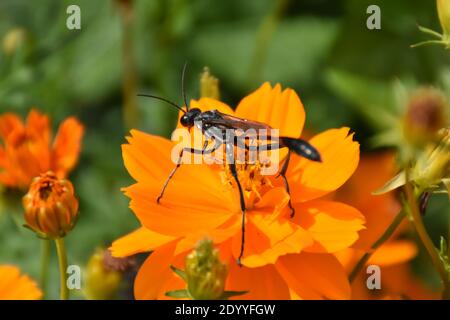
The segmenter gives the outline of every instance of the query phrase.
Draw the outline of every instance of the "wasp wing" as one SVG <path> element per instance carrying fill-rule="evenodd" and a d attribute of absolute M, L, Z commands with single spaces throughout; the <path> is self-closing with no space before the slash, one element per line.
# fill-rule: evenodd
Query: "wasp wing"
<path fill-rule="evenodd" d="M 274 139 L 272 129 L 269 125 L 256 121 L 246 119 L 222 113 L 214 109 L 214 116 L 207 119 L 207 123 L 213 126 L 217 127 L 221 129 L 230 129 L 235 130 L 235 134 L 239 137 L 244 137 L 248 139 L 252 139 L 265 141 L 269 140 Z"/>

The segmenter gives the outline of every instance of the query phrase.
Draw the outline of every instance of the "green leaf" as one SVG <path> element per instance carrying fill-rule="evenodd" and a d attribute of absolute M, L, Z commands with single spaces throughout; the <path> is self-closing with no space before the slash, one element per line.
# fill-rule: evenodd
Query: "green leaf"
<path fill-rule="evenodd" d="M 172 265 L 170 265 L 170 269 L 182 279 L 186 282 L 187 282 L 187 278 L 186 273 L 182 270 Z"/>
<path fill-rule="evenodd" d="M 191 298 L 191 297 L 187 289 L 178 289 L 180 290 L 175 290 L 166 292 L 165 295 L 172 298 L 180 299 L 187 298 Z"/>
<path fill-rule="evenodd" d="M 220 298 L 221 299 L 226 300 L 232 297 L 244 295 L 245 294 L 249 292 L 247 291 L 224 291 L 224 292 Z"/>
<path fill-rule="evenodd" d="M 324 63 L 339 29 L 339 25 L 331 19 L 320 19 L 308 17 L 303 17 L 281 21 L 276 27 L 275 31 L 270 36 L 268 47 L 264 52 L 255 52 L 256 40 L 259 25 L 250 20 L 224 23 L 202 28 L 190 42 L 189 50 L 197 61 L 206 61 L 209 67 L 225 82 L 234 85 L 237 90 L 241 91 L 245 88 L 253 89 L 263 81 L 280 82 L 285 86 L 302 84 L 302 88 L 311 84 L 311 79 L 317 79 L 318 68 Z M 255 55 L 261 55 L 265 58 L 259 68 L 257 79 L 252 79 L 253 75 L 249 73 Z M 250 79 L 259 83 L 249 83 Z"/>
<path fill-rule="evenodd" d="M 393 92 L 388 84 L 358 76 L 341 70 L 333 70 L 328 71 L 325 78 L 329 87 L 338 95 L 349 102 L 354 109 L 367 119 L 375 129 L 381 130 L 385 130 L 395 125 L 396 118 L 393 106 L 394 102 Z"/>
<path fill-rule="evenodd" d="M 400 136 L 398 128 L 392 128 L 391 130 L 387 130 L 375 135 L 371 138 L 370 139 L 370 144 L 373 148 L 384 147 L 390 147 L 399 146 L 402 142 L 402 137 Z"/>

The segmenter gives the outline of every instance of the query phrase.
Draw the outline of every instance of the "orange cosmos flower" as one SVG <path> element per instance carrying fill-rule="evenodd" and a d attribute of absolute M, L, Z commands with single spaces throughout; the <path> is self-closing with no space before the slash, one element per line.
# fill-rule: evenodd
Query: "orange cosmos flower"
<path fill-rule="evenodd" d="M 42 173 L 52 170 L 60 178 L 65 178 L 77 163 L 84 129 L 82 125 L 75 118 L 71 117 L 65 120 L 60 126 L 57 134 L 53 142 L 49 117 L 34 109 L 30 111 L 25 124 L 16 114 L 10 113 L 6 113 L 0 116 L 0 183 L 10 187 L 18 187 L 24 189 L 28 187 L 32 179 Z"/>
<path fill-rule="evenodd" d="M 348 128 L 329 130 L 308 140 L 321 153 L 322 163 L 313 162 L 296 156 L 292 156 L 287 176 L 290 184 L 292 204 L 296 210 L 295 218 L 290 218 L 288 203 L 289 198 L 282 180 L 271 176 L 262 176 L 255 165 L 238 165 L 238 175 L 244 189 L 246 204 L 246 243 L 241 268 L 235 263 L 240 253 L 241 237 L 241 214 L 237 188 L 229 173 L 222 166 L 201 164 L 195 165 L 182 165 L 170 183 L 160 204 L 156 200 L 169 173 L 174 167 L 170 155 L 175 143 L 166 139 L 133 130 L 122 150 L 126 168 L 137 183 L 125 189 L 126 195 L 131 198 L 131 207 L 143 226 L 130 234 L 114 242 L 112 246 L 113 255 L 121 257 L 147 251 L 154 251 L 141 267 L 135 281 L 134 291 L 136 299 L 154 299 L 165 298 L 165 292 L 183 287 L 183 282 L 169 269 L 170 264 L 182 269 L 186 253 L 192 249 L 199 240 L 208 236 L 220 250 L 221 260 L 229 263 L 229 274 L 225 290 L 249 292 L 238 298 L 251 299 L 287 299 L 291 298 L 314 299 L 341 299 L 350 298 L 350 287 L 344 270 L 332 253 L 348 247 L 357 240 L 359 230 L 363 229 L 364 217 L 354 208 L 343 203 L 324 200 L 323 196 L 337 189 L 352 175 L 359 161 L 359 144 L 353 141 Z M 242 100 L 235 111 L 223 103 L 209 98 L 191 101 L 191 108 L 197 107 L 204 111 L 214 109 L 243 118 L 262 122 L 280 130 L 280 135 L 297 138 L 301 135 L 305 119 L 303 106 L 297 94 L 291 89 L 282 90 L 279 84 L 273 87 L 266 83 L 257 90 Z"/>
<path fill-rule="evenodd" d="M 337 192 L 336 199 L 347 202 L 359 209 L 365 215 L 367 228 L 361 232 L 358 241 L 350 248 L 338 253 L 337 257 L 350 273 L 364 253 L 369 251 L 372 244 L 376 242 L 392 222 L 402 208 L 393 192 L 375 196 L 371 192 L 380 188 L 385 182 L 389 180 L 396 171 L 395 158 L 393 153 L 380 153 L 382 154 L 367 155 L 362 157 L 359 167 L 349 181 Z M 380 267 L 381 273 L 381 290 L 369 290 L 365 282 L 369 276 L 363 268 L 352 283 L 352 299 L 429 299 L 438 298 L 439 292 L 434 293 L 415 277 L 410 265 L 411 260 L 417 255 L 418 249 L 415 242 L 400 238 L 408 229 L 408 223 L 405 219 L 390 239 L 375 251 L 366 265 L 376 265 Z"/>
<path fill-rule="evenodd" d="M 9 265 L 0 265 L 0 300 L 36 300 L 42 298 L 42 293 L 35 282 L 30 278 L 26 275 L 21 275 L 20 271 L 17 267 Z"/>

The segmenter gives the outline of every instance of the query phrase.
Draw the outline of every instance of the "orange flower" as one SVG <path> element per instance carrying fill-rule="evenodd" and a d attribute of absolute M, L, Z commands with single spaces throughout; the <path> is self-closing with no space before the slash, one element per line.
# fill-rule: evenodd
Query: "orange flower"
<path fill-rule="evenodd" d="M 51 172 L 47 172 L 34 179 L 27 194 L 23 198 L 23 204 L 25 211 L 24 217 L 27 224 L 26 226 L 34 231 L 42 237 L 52 239 L 64 237 L 75 225 L 78 215 L 78 201 L 74 195 L 74 189 L 72 184 L 69 180 L 63 179 L 59 179 Z"/>
<path fill-rule="evenodd" d="M 272 176 L 262 176 L 256 165 L 237 165 L 239 178 L 244 189 L 246 204 L 246 239 L 242 267 L 235 264 L 240 252 L 241 238 L 241 215 L 237 188 L 227 170 L 217 165 L 182 165 L 170 183 L 160 204 L 156 200 L 166 179 L 173 166 L 170 156 L 175 143 L 165 139 L 133 130 L 122 150 L 126 168 L 137 183 L 125 189 L 126 195 L 131 198 L 131 207 L 143 226 L 130 234 L 114 242 L 111 248 L 114 256 L 121 257 L 147 251 L 154 251 L 142 266 L 136 278 L 134 291 L 137 299 L 165 298 L 165 292 L 183 287 L 183 282 L 168 268 L 171 264 L 182 268 L 185 255 L 201 239 L 208 236 L 221 251 L 221 260 L 229 263 L 229 274 L 225 290 L 250 292 L 238 298 L 251 299 L 287 299 L 291 297 L 306 299 L 344 299 L 350 297 L 350 287 L 344 270 L 332 253 L 348 247 L 357 240 L 359 230 L 363 229 L 364 217 L 354 208 L 342 203 L 325 200 L 321 197 L 337 189 L 349 178 L 356 168 L 359 160 L 359 144 L 353 141 L 348 128 L 329 130 L 308 140 L 321 153 L 322 163 L 313 162 L 296 156 L 292 157 L 287 175 L 290 185 L 292 203 L 296 210 L 295 218 L 290 218 L 288 203 L 289 197 L 284 187 L 283 181 Z M 242 100 L 234 113 L 226 104 L 209 98 L 191 101 L 191 108 L 198 107 L 203 111 L 214 109 L 243 118 L 262 122 L 280 130 L 280 135 L 297 138 L 301 135 L 305 118 L 303 106 L 297 94 L 291 89 L 281 90 L 280 84 L 273 87 L 266 83 L 257 90 Z"/>
<path fill-rule="evenodd" d="M 12 113 L 6 113 L 0 116 L 0 183 L 10 187 L 18 187 L 24 189 L 28 187 L 32 179 L 40 174 L 50 170 L 56 173 L 59 178 L 64 178 L 73 168 L 78 160 L 84 128 L 75 118 L 71 117 L 67 119 L 61 124 L 58 132 L 52 143 L 52 134 L 48 116 L 45 115 L 36 110 L 31 110 L 28 116 L 25 125 L 18 116 Z"/>
<path fill-rule="evenodd" d="M 363 156 L 359 166 L 352 178 L 337 192 L 337 200 L 346 201 L 360 210 L 366 217 L 366 229 L 362 231 L 358 240 L 352 247 L 341 252 L 337 253 L 337 257 L 350 273 L 363 254 L 369 251 L 372 244 L 376 242 L 392 222 L 394 218 L 399 212 L 401 208 L 393 192 L 377 196 L 372 195 L 373 191 L 379 189 L 385 182 L 389 180 L 396 171 L 394 155 L 390 153 Z M 363 268 L 352 284 L 352 299 L 429 299 L 438 297 L 438 293 L 434 293 L 427 289 L 421 281 L 415 277 L 410 265 L 411 260 L 418 254 L 418 248 L 412 240 L 401 239 L 401 235 L 409 228 L 406 219 L 391 238 L 374 252 L 366 265 L 379 265 L 381 272 L 381 290 L 369 290 L 366 285 L 367 274 Z"/>
<path fill-rule="evenodd" d="M 0 265 L 0 300 L 36 300 L 42 298 L 42 293 L 35 282 L 30 278 L 26 275 L 21 275 L 20 271 L 17 267 L 9 265 Z"/>

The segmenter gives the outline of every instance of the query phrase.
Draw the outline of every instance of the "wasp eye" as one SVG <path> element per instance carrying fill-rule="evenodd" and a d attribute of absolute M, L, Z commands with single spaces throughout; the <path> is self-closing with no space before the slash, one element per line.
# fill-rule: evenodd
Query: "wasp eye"
<path fill-rule="evenodd" d="M 185 127 L 189 126 L 189 117 L 187 115 L 183 115 L 180 120 L 181 125 Z"/>

